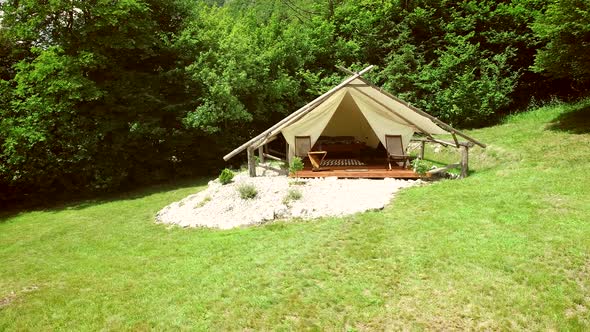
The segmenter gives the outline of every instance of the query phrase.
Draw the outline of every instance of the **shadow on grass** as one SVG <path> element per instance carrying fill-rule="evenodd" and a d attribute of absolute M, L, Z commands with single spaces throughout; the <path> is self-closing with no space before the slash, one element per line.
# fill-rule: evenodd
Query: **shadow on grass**
<path fill-rule="evenodd" d="M 574 134 L 585 134 L 590 133 L 590 106 L 585 105 L 585 107 L 577 108 L 569 112 L 561 114 L 558 117 L 548 124 L 547 129 L 554 131 L 560 131 L 569 133 Z"/>
<path fill-rule="evenodd" d="M 106 203 L 119 200 L 133 200 L 164 192 L 176 190 L 191 187 L 202 186 L 206 185 L 211 178 L 207 177 L 200 177 L 198 178 L 183 179 L 157 184 L 151 185 L 120 192 L 100 195 L 92 197 L 91 196 L 66 199 L 50 202 L 27 204 L 11 207 L 5 211 L 0 211 L 0 224 L 6 222 L 9 218 L 21 213 L 39 211 L 52 211 L 56 212 L 64 210 L 79 210 Z"/>

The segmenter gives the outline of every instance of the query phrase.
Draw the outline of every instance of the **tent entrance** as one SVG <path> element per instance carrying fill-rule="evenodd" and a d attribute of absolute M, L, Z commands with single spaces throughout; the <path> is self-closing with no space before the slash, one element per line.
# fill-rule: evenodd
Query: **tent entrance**
<path fill-rule="evenodd" d="M 347 91 L 342 98 L 340 103 L 318 138 L 314 145 L 313 150 L 329 152 L 326 157 L 334 164 L 329 166 L 344 165 L 364 165 L 363 158 L 368 152 L 371 156 L 376 153 L 369 153 L 379 146 L 380 141 L 375 132 L 361 111 L 351 94 Z"/>

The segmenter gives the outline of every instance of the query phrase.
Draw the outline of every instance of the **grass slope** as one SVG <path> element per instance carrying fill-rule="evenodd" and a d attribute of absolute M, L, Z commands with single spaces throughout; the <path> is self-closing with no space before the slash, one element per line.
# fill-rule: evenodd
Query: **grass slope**
<path fill-rule="evenodd" d="M 266 226 L 226 231 L 168 228 L 152 223 L 158 209 L 203 187 L 203 183 L 154 190 L 110 201 L 88 202 L 58 209 L 21 213 L 0 221 L 0 330 L 32 330 L 261 329 L 325 329 L 369 330 L 389 328 L 433 329 L 545 329 L 590 330 L 590 142 L 590 100 L 572 105 L 553 105 L 510 118 L 504 125 L 470 132 L 490 146 L 486 150 L 474 149 L 470 159 L 475 173 L 463 181 L 447 181 L 403 191 L 385 211 L 360 214 L 345 218 L 271 224 Z"/>

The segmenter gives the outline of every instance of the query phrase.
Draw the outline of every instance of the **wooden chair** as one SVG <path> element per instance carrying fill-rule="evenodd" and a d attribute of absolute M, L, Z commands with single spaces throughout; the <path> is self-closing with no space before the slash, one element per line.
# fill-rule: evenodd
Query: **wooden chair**
<path fill-rule="evenodd" d="M 295 136 L 295 148 L 294 146 L 295 152 L 295 156 L 302 158 L 302 159 L 306 157 L 311 150 L 312 146 L 311 145 L 311 137 L 309 136 Z"/>
<path fill-rule="evenodd" d="M 409 161 L 414 158 L 407 155 L 404 148 L 401 135 L 385 135 L 385 139 L 387 155 L 388 165 L 390 171 L 392 168 L 391 163 L 394 162 L 398 164 L 401 163 L 403 168 L 407 167 Z"/>

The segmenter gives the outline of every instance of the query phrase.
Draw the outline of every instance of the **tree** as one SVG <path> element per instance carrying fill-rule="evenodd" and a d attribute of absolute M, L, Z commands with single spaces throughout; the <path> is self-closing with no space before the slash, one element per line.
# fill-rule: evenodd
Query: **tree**
<path fill-rule="evenodd" d="M 14 72 L 2 85 L 2 89 L 11 91 L 9 107 L 3 109 L 0 121 L 0 156 L 2 163 L 0 182 L 21 193 L 26 192 L 112 190 L 130 183 L 139 183 L 167 177 L 182 153 L 178 148 L 188 148 L 182 144 L 187 136 L 195 135 L 190 131 L 183 131 L 180 120 L 189 108 L 183 73 L 176 68 L 179 57 L 170 40 L 180 27 L 183 8 L 174 2 L 132 0 L 115 2 L 70 0 L 38 1 L 2 3 L 3 18 L 2 23 L 4 36 L 27 50 L 29 54 L 10 67 Z"/>
<path fill-rule="evenodd" d="M 534 70 L 557 78 L 569 78 L 581 83 L 590 82 L 590 53 L 588 49 L 590 45 L 590 2 L 582 0 L 561 0 L 552 2 L 544 13 L 538 16 L 533 27 L 536 34 L 547 43 L 544 47 L 539 49 L 535 57 Z"/>

